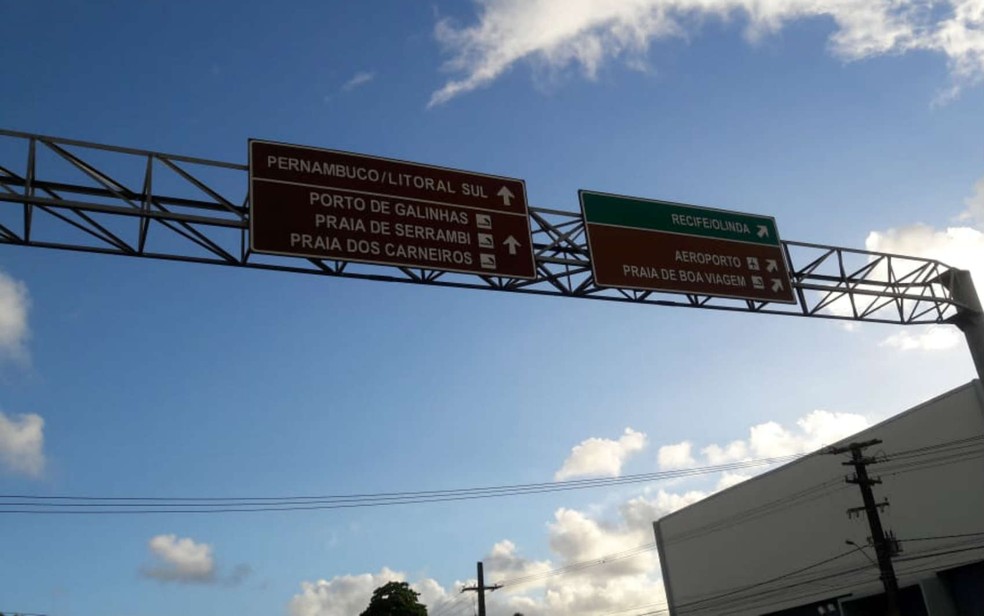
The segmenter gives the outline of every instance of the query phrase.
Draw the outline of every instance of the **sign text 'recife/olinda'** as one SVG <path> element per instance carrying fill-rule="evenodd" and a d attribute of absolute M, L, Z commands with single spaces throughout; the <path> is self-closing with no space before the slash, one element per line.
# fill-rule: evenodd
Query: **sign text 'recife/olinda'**
<path fill-rule="evenodd" d="M 579 194 L 584 218 L 594 278 L 597 286 L 718 296 L 740 299 L 787 303 L 796 302 L 783 249 L 774 219 L 770 217 L 582 190 Z"/>

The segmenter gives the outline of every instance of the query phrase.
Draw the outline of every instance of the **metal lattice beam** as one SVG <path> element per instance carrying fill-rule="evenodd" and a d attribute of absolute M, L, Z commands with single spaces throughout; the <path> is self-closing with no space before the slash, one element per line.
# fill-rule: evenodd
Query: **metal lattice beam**
<path fill-rule="evenodd" d="M 795 305 L 597 287 L 593 280 L 581 214 L 542 208 L 530 207 L 537 272 L 536 280 L 522 280 L 314 259 L 276 257 L 251 253 L 247 236 L 249 208 L 245 165 L 0 130 L 0 244 L 8 244 L 341 277 L 673 306 L 901 324 L 945 323 L 972 307 L 962 305 L 943 283 L 954 269 L 937 261 L 791 241 L 783 242 L 798 300 Z"/>

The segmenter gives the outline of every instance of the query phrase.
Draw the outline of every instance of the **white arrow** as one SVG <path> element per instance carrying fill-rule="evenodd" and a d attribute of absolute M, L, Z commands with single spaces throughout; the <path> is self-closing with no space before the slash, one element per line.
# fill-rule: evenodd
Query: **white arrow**
<path fill-rule="evenodd" d="M 521 245 L 519 241 L 515 239 L 511 234 L 504 240 L 503 244 L 507 246 L 509 250 L 510 255 L 514 255 L 517 254 L 517 248 Z"/>
<path fill-rule="evenodd" d="M 759 225 L 757 226 L 758 230 L 757 235 L 761 238 L 768 237 L 769 233 L 768 228 L 766 225 Z"/>
<path fill-rule="evenodd" d="M 504 185 L 496 194 L 501 197 L 505 206 L 511 205 L 511 199 L 516 196 Z"/>
<path fill-rule="evenodd" d="M 777 261 L 773 259 L 767 259 L 766 261 L 767 265 L 766 269 L 768 273 L 769 272 L 777 271 L 778 269 Z"/>
<path fill-rule="evenodd" d="M 773 278 L 772 281 L 772 291 L 777 292 L 783 290 L 784 286 L 781 279 L 777 279 Z"/>

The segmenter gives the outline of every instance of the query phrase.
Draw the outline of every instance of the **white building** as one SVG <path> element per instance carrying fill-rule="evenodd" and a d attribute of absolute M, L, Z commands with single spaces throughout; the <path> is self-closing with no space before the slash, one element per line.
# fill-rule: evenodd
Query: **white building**
<path fill-rule="evenodd" d="M 847 510 L 863 506 L 860 488 L 844 480 L 854 476 L 854 467 L 842 465 L 850 455 L 814 453 L 733 487 L 658 520 L 654 525 L 671 616 L 692 614 L 883 615 L 882 584 L 864 510 L 849 517 Z M 876 500 L 890 503 L 881 509 L 882 525 L 898 539 L 901 551 L 892 559 L 901 589 L 903 616 L 984 616 L 984 387 L 975 380 L 831 446 L 880 439 L 882 443 L 865 449 L 865 455 L 880 460 L 867 467 L 871 477 L 883 480 L 873 487 Z"/>

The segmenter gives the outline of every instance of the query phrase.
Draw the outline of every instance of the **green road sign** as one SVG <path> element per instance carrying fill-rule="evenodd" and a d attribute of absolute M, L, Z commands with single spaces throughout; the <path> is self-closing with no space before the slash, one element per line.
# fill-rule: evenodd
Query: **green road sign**
<path fill-rule="evenodd" d="M 581 191 L 582 207 L 586 222 L 712 238 L 716 238 L 774 246 L 780 246 L 775 220 L 771 217 L 686 205 L 663 201 L 642 199 L 585 191 Z"/>
<path fill-rule="evenodd" d="M 728 297 L 738 299 L 788 303 L 797 302 L 784 252 L 774 219 L 770 217 L 667 202 L 583 191 L 579 191 L 594 279 L 597 286 Z"/>

